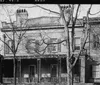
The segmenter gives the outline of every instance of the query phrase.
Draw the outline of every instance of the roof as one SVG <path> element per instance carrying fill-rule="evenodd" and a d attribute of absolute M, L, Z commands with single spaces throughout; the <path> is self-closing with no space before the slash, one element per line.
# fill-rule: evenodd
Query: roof
<path fill-rule="evenodd" d="M 51 17 L 45 16 L 43 17 L 31 18 L 27 20 L 26 19 L 25 26 L 27 27 L 31 27 L 29 28 L 34 27 L 38 27 L 36 28 L 40 27 L 44 27 L 57 26 L 64 26 L 60 17 Z M 2 22 L 2 24 L 3 28 L 10 29 L 12 28 L 12 24 L 10 23 Z M 76 25 L 78 25 L 82 26 L 83 24 L 83 19 L 77 19 L 76 21 Z M 16 22 L 14 22 L 13 25 L 13 27 L 17 27 Z M 70 25 L 72 25 L 72 22 L 70 22 Z"/>
<path fill-rule="evenodd" d="M 60 17 L 39 17 L 37 18 L 32 18 L 27 20 L 26 26 L 29 27 L 39 27 L 52 26 L 62 25 L 62 23 L 60 21 Z"/>
<path fill-rule="evenodd" d="M 88 20 L 90 24 L 100 24 L 100 17 L 91 17 L 93 18 L 89 17 Z M 87 21 L 87 17 L 83 17 L 83 22 L 86 23 Z"/>
<path fill-rule="evenodd" d="M 46 17 L 41 17 L 28 19 L 26 24 L 28 28 L 29 27 L 40 27 L 53 26 L 63 26 L 63 24 L 60 17 L 50 17 L 44 16 Z M 82 25 L 83 23 L 83 19 L 77 19 L 76 21 L 76 25 Z M 70 22 L 70 25 L 72 25 L 72 22 Z"/>

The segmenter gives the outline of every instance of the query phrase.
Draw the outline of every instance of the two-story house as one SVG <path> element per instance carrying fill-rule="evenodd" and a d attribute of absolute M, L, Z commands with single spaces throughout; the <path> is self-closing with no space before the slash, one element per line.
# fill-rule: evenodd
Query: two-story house
<path fill-rule="evenodd" d="M 91 82 L 100 83 L 100 17 L 92 17 L 94 18 L 89 18 L 88 21 L 89 25 L 88 23 L 89 27 L 89 35 L 88 40 L 86 45 L 87 47 L 86 48 L 88 52 L 87 51 L 87 55 L 89 56 L 89 58 L 86 63 L 86 73 L 90 72 L 91 73 L 90 76 L 86 74 L 86 78 L 87 82 Z M 84 24 L 86 24 L 87 20 L 87 19 L 85 16 L 84 18 L 83 21 L 84 19 Z M 91 69 L 88 69 L 89 68 Z"/>
<path fill-rule="evenodd" d="M 16 12 L 16 21 L 12 23 L 10 23 L 2 22 L 2 27 L 1 31 L 5 34 L 4 41 L 10 46 L 8 47 L 5 43 L 4 46 L 4 53 L 3 68 L 4 66 L 3 72 L 4 82 L 7 83 L 12 83 L 13 81 L 13 56 L 12 52 L 9 48 L 9 47 L 13 48 L 12 40 L 13 36 L 12 37 L 13 32 L 13 28 L 16 28 L 15 39 L 15 48 L 18 41 L 18 36 L 22 33 L 24 33 L 23 37 L 21 40 L 20 44 L 18 45 L 18 49 L 16 54 L 17 62 L 17 74 L 18 82 L 25 82 L 29 83 L 36 82 L 44 81 L 45 79 L 51 82 L 58 82 L 59 80 L 64 81 L 66 81 L 67 74 L 66 63 L 66 59 L 67 55 L 66 54 L 68 49 L 67 49 L 65 40 L 64 29 L 64 25 L 63 25 L 61 20 L 60 17 L 41 17 L 28 19 L 28 12 L 24 9 L 18 9 Z M 77 62 L 74 68 L 74 82 L 85 82 L 85 68 L 81 67 L 84 66 L 85 66 L 85 59 L 84 54 Z M 80 50 L 81 46 L 81 40 L 83 37 L 83 31 L 84 27 L 83 23 L 83 19 L 79 19 L 76 21 L 75 30 L 75 49 L 77 53 Z M 71 24 L 70 22 L 69 29 L 71 35 Z M 12 82 L 11 80 L 12 78 Z"/>

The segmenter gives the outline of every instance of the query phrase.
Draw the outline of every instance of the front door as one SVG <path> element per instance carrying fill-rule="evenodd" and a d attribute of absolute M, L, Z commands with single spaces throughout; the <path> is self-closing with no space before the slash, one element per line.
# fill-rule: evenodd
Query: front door
<path fill-rule="evenodd" d="M 36 66 L 35 65 L 31 65 L 30 68 L 30 82 L 33 82 L 35 78 L 36 70 Z"/>
<path fill-rule="evenodd" d="M 57 64 L 52 64 L 51 67 L 51 77 L 58 77 L 58 68 Z"/>

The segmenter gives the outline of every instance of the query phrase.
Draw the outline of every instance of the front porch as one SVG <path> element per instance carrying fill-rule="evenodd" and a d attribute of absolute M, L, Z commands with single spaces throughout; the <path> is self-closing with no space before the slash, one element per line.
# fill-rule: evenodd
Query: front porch
<path fill-rule="evenodd" d="M 66 85 L 67 79 L 67 75 L 66 62 L 66 58 L 64 57 L 62 58 L 45 58 L 37 59 L 39 58 L 31 59 L 21 59 L 17 61 L 17 79 L 16 77 L 17 84 L 31 85 L 38 84 L 45 85 L 45 83 L 47 83 L 51 85 L 58 84 L 60 83 L 62 85 Z M 3 83 L 9 85 L 9 84 L 13 84 L 13 60 L 4 60 L 3 63 L 4 61 L 4 66 L 3 79 Z M 75 83 L 78 83 L 82 81 L 82 77 L 83 79 L 84 82 L 84 78 L 82 76 L 83 74 L 79 71 L 85 70 L 83 69 L 84 68 L 80 69 L 80 60 L 79 60 L 76 65 L 73 71 L 74 71 L 73 79 Z M 7 74 L 6 72 L 7 70 Z M 7 68 L 8 67 L 10 68 Z"/>

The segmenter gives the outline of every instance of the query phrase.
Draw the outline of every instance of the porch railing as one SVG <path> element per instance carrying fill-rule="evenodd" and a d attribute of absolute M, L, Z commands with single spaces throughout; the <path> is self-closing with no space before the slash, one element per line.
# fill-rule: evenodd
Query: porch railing
<path fill-rule="evenodd" d="M 52 78 L 48 77 L 50 78 L 42 78 L 40 82 L 49 81 L 47 82 L 52 82 L 55 83 L 53 82 L 58 83 L 59 81 L 59 79 L 55 77 L 53 78 Z M 3 83 L 14 83 L 14 78 L 3 78 Z M 25 83 L 37 82 L 37 79 L 33 79 L 35 80 L 30 81 L 30 79 L 26 80 L 26 79 L 22 82 Z M 67 80 L 67 78 L 65 77 L 63 77 L 65 78 L 61 77 L 61 82 L 66 82 Z M 75 77 L 74 80 L 74 82 L 79 82 L 79 77 Z M 18 78 L 16 78 L 16 83 L 18 83 Z"/>
<path fill-rule="evenodd" d="M 3 83 L 14 83 L 14 78 L 3 78 Z M 18 83 L 18 78 L 16 78 L 16 83 Z"/>

